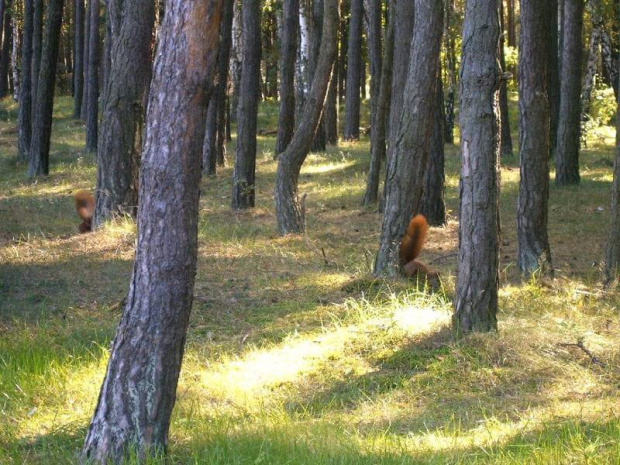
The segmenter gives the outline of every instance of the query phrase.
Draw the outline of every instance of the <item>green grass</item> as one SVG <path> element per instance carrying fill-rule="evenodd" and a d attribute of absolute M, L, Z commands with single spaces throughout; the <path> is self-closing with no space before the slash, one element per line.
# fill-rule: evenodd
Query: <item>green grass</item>
<path fill-rule="evenodd" d="M 443 290 L 431 296 L 405 280 L 375 280 L 369 274 L 378 243 L 381 217 L 375 208 L 360 208 L 368 162 L 368 140 L 342 144 L 324 154 L 311 154 L 302 171 L 300 190 L 307 193 L 308 233 L 303 236 L 278 237 L 272 197 L 276 165 L 273 159 L 274 137 L 259 137 L 256 209 L 238 214 L 230 209 L 232 167 L 223 168 L 215 178 L 203 179 L 199 229 L 200 247 L 194 306 L 171 431 L 168 459 L 154 457 L 145 463 L 220 464 L 543 464 L 620 463 L 620 323 L 618 294 L 601 289 L 599 268 L 607 232 L 614 130 L 603 127 L 592 133 L 582 157 L 582 185 L 574 188 L 550 188 L 550 237 L 556 278 L 523 281 L 516 270 L 516 199 L 518 191 L 518 156 L 502 161 L 502 234 L 499 333 L 455 340 L 449 327 L 456 267 L 459 156 L 456 147 L 447 147 L 447 206 L 451 216 L 446 227 L 433 228 L 423 258 L 442 272 Z M 72 100 L 62 97 L 56 103 L 50 177 L 29 182 L 24 164 L 16 161 L 16 105 L 0 101 L 0 464 L 76 463 L 104 374 L 110 345 L 128 287 L 134 252 L 135 224 L 121 219 L 90 235 L 78 235 L 72 196 L 77 189 L 94 189 L 96 170 L 93 156 L 83 154 L 84 128 L 71 120 Z M 272 102 L 261 106 L 259 128 L 275 129 L 278 108 Z M 512 118 L 515 141 L 517 117 L 513 101 Z M 580 340 L 596 360 L 576 345 Z"/>

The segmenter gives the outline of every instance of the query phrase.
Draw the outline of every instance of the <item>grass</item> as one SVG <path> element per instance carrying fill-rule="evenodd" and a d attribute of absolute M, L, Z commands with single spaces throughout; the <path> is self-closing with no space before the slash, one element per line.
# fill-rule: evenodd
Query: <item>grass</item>
<path fill-rule="evenodd" d="M 238 214 L 230 210 L 231 167 L 203 181 L 199 228 L 200 245 L 194 307 L 172 424 L 168 460 L 155 456 L 147 463 L 220 464 L 531 464 L 620 463 L 620 326 L 618 293 L 604 291 L 597 282 L 607 230 L 614 130 L 601 127 L 591 138 L 582 158 L 582 185 L 574 188 L 550 188 L 550 236 L 556 278 L 523 281 L 516 270 L 516 198 L 518 191 L 518 158 L 502 161 L 502 234 L 499 333 L 455 340 L 449 328 L 456 266 L 459 155 L 455 147 L 447 147 L 447 198 L 450 219 L 446 227 L 433 228 L 423 258 L 442 272 L 443 290 L 431 296 L 405 280 L 374 280 L 369 272 L 378 243 L 381 218 L 375 209 L 361 208 L 369 141 L 342 144 L 324 154 L 311 154 L 301 174 L 301 192 L 308 192 L 308 233 L 304 236 L 277 236 L 272 196 L 276 165 L 273 159 L 274 137 L 259 137 L 256 209 Z M 71 100 L 59 97 L 55 113 L 50 177 L 30 182 L 24 164 L 16 161 L 16 105 L 6 100 L 0 106 L 0 464 L 76 463 L 104 374 L 111 343 L 130 281 L 136 226 L 122 219 L 95 233 L 79 236 L 71 196 L 77 190 L 95 187 L 94 157 L 83 153 L 84 128 L 71 120 Z M 271 103 L 261 107 L 259 128 L 274 129 L 277 108 Z"/>

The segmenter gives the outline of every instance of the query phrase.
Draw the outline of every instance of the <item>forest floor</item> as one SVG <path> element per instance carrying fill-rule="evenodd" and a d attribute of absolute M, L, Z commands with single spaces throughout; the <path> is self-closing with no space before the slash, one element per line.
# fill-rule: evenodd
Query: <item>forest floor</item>
<path fill-rule="evenodd" d="M 323 154 L 311 154 L 303 167 L 300 190 L 307 194 L 308 234 L 278 237 L 272 195 L 275 177 L 274 137 L 259 137 L 256 208 L 239 214 L 230 209 L 232 168 L 221 169 L 217 177 L 203 180 L 199 227 L 199 255 L 194 306 L 170 434 L 169 463 L 196 464 L 526 464 L 620 464 L 620 296 L 600 286 L 600 266 L 608 229 L 614 129 L 602 127 L 589 140 L 582 157 L 582 184 L 574 188 L 551 188 L 549 229 L 555 278 L 522 281 L 516 268 L 516 205 L 519 172 L 517 156 L 502 161 L 502 231 L 499 333 L 455 339 L 449 326 L 455 287 L 459 161 L 457 147 L 447 147 L 446 199 L 450 217 L 446 227 L 432 228 L 422 259 L 442 272 L 443 290 L 431 295 L 406 280 L 374 280 L 369 273 L 378 245 L 381 217 L 375 208 L 360 207 L 368 162 L 368 140 L 341 144 Z M 80 236 L 72 196 L 78 189 L 94 189 L 96 172 L 93 155 L 83 154 L 84 126 L 71 120 L 71 99 L 57 99 L 49 178 L 28 181 L 24 164 L 16 161 L 16 105 L 8 100 L 0 102 L 0 464 L 76 464 L 104 374 L 111 341 L 120 316 L 132 269 L 136 228 L 131 220 L 119 220 L 94 233 Z M 261 105 L 259 128 L 275 129 L 276 105 Z M 234 159 L 233 143 L 228 158 Z"/>

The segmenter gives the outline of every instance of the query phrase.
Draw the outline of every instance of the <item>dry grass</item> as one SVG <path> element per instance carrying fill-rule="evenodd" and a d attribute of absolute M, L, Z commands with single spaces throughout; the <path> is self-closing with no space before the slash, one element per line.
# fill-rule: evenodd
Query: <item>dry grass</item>
<path fill-rule="evenodd" d="M 607 229 L 613 132 L 603 127 L 583 157 L 583 185 L 568 189 L 551 188 L 550 230 L 556 278 L 523 282 L 516 269 L 515 215 L 518 175 L 517 160 L 505 160 L 502 175 L 502 284 L 500 298 L 499 333 L 455 340 L 449 327 L 456 266 L 458 159 L 456 148 L 447 149 L 447 202 L 451 220 L 442 228 L 433 228 L 424 259 L 442 272 L 444 289 L 431 296 L 404 280 L 374 280 L 369 273 L 377 246 L 381 217 L 375 210 L 360 207 L 367 162 L 368 143 L 348 144 L 310 157 L 301 177 L 301 190 L 308 193 L 308 235 L 277 237 L 272 195 L 276 165 L 272 159 L 273 138 L 260 138 L 256 209 L 238 214 L 229 210 L 232 169 L 224 168 L 216 178 L 204 179 L 201 204 L 199 266 L 187 350 L 171 432 L 170 463 L 238 464 L 499 463 L 620 463 L 620 393 L 620 298 L 598 286 L 599 266 Z M 26 179 L 24 166 L 15 162 L 15 106 L 3 101 L 0 108 L 0 463 L 75 463 L 105 369 L 109 346 L 129 284 L 136 227 L 129 221 L 119 221 L 96 233 L 79 237 L 71 193 L 94 185 L 94 159 L 81 153 L 83 130 L 69 119 L 71 101 L 59 99 L 50 178 L 33 183 Z M 274 107 L 267 105 L 261 108 L 261 127 L 273 127 Z"/>

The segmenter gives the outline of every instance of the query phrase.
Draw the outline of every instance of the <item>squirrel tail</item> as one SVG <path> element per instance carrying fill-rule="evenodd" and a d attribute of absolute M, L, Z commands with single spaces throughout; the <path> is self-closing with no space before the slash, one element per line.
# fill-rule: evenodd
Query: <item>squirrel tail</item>
<path fill-rule="evenodd" d="M 78 215 L 82 218 L 83 222 L 79 227 L 80 232 L 82 233 L 91 231 L 92 227 L 92 222 L 95 206 L 95 200 L 92 194 L 86 191 L 80 191 L 75 194 L 75 204 Z"/>
<path fill-rule="evenodd" d="M 402 266 L 417 258 L 420 254 L 429 228 L 429 224 L 424 216 L 419 214 L 412 218 L 400 246 L 400 261 Z"/>

